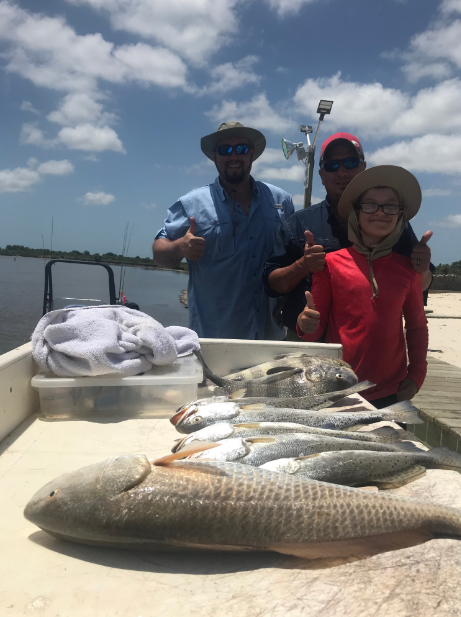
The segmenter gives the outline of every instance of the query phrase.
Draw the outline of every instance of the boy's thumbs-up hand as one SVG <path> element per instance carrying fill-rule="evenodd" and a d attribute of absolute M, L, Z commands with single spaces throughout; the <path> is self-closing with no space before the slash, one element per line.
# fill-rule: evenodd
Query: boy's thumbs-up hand
<path fill-rule="evenodd" d="M 418 243 L 413 247 L 413 251 L 411 255 L 411 261 L 414 271 L 422 273 L 427 271 L 429 269 L 431 256 L 431 250 L 427 243 L 433 235 L 433 231 L 427 231 L 422 237 L 419 243 Z"/>
<path fill-rule="evenodd" d="M 182 248 L 183 256 L 192 261 L 199 261 L 205 252 L 205 239 L 200 237 L 195 236 L 195 233 L 197 224 L 194 217 L 190 217 L 190 226 L 182 240 Z"/>
<path fill-rule="evenodd" d="M 307 229 L 304 233 L 306 240 L 303 261 L 307 274 L 310 274 L 322 271 L 325 266 L 325 253 L 322 245 L 316 245 L 312 232 Z"/>
<path fill-rule="evenodd" d="M 297 323 L 301 331 L 307 334 L 313 334 L 317 330 L 320 320 L 320 313 L 316 311 L 314 302 L 312 296 L 310 292 L 306 291 L 305 294 L 306 302 L 306 306 L 303 311 L 298 317 Z"/>

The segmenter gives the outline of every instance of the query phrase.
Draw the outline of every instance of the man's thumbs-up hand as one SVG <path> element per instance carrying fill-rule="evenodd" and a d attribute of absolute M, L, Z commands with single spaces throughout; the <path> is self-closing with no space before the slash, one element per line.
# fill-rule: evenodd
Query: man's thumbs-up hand
<path fill-rule="evenodd" d="M 315 244 L 314 236 L 311 231 L 307 230 L 304 233 L 306 241 L 303 260 L 306 274 L 311 274 L 322 271 L 325 266 L 325 254 L 323 246 Z"/>
<path fill-rule="evenodd" d="M 190 217 L 190 226 L 182 240 L 182 253 L 185 258 L 192 261 L 199 261 L 205 252 L 205 239 L 200 237 L 195 236 L 195 233 L 197 224 L 194 217 Z"/>
<path fill-rule="evenodd" d="M 306 291 L 305 294 L 306 302 L 306 306 L 303 311 L 298 317 L 297 323 L 301 331 L 307 334 L 313 334 L 317 330 L 320 320 L 320 313 L 315 310 L 315 305 L 312 296 L 310 292 Z"/>
<path fill-rule="evenodd" d="M 419 243 L 418 243 L 413 247 L 413 251 L 411 255 L 411 261 L 414 271 L 422 273 L 427 271 L 429 269 L 431 256 L 431 252 L 430 248 L 427 243 L 433 235 L 433 231 L 427 231 L 422 237 Z"/>

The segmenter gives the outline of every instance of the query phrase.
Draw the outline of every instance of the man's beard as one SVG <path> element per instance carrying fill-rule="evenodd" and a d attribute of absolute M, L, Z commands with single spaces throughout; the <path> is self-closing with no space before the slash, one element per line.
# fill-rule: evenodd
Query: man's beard
<path fill-rule="evenodd" d="M 232 175 L 229 173 L 227 167 L 225 167 L 224 174 L 224 178 L 227 183 L 232 184 L 238 184 L 242 183 L 244 179 L 246 174 L 247 169 L 246 171 L 243 167 L 239 173 L 235 170 L 231 171 Z"/>

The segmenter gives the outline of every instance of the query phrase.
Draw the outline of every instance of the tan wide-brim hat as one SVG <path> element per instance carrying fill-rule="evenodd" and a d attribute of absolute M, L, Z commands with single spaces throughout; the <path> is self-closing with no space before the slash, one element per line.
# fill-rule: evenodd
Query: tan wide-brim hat
<path fill-rule="evenodd" d="M 249 127 L 244 127 L 240 122 L 226 122 L 221 124 L 216 132 L 206 136 L 201 139 L 201 148 L 203 152 L 209 159 L 213 160 L 213 154 L 219 142 L 227 138 L 242 137 L 248 140 L 254 152 L 253 160 L 256 160 L 263 152 L 266 146 L 266 140 L 263 134 L 259 131 Z"/>
<path fill-rule="evenodd" d="M 390 165 L 381 165 L 367 169 L 356 176 L 350 183 L 344 191 L 338 205 L 338 213 L 342 218 L 347 219 L 354 205 L 362 194 L 369 189 L 377 187 L 388 187 L 394 189 L 399 195 L 401 200 L 401 204 L 404 208 L 404 218 L 408 221 L 416 215 L 420 207 L 422 199 L 422 194 L 420 185 L 414 175 L 402 167 Z"/>

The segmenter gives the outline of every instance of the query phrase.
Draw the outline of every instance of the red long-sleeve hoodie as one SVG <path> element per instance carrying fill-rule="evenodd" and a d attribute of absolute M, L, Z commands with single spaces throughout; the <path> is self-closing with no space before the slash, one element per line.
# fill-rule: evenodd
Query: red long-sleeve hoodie
<path fill-rule="evenodd" d="M 378 385 L 362 394 L 366 399 L 372 400 L 396 393 L 401 382 L 408 377 L 415 381 L 419 389 L 424 381 L 427 369 L 428 328 L 423 306 L 421 274 L 413 272 L 409 259 L 394 252 L 373 261 L 373 270 L 379 289 L 379 295 L 373 301 L 367 258 L 352 247 L 327 254 L 325 270 L 313 275 L 312 295 L 316 310 L 320 313 L 320 322 L 315 334 L 303 334 L 297 325 L 298 335 L 306 341 L 317 341 L 327 327 L 326 342 L 343 344 L 343 358 L 355 371 L 360 381 L 368 380 Z M 402 311 L 405 320 L 406 336 L 408 351 L 408 365 L 402 319 Z"/>

